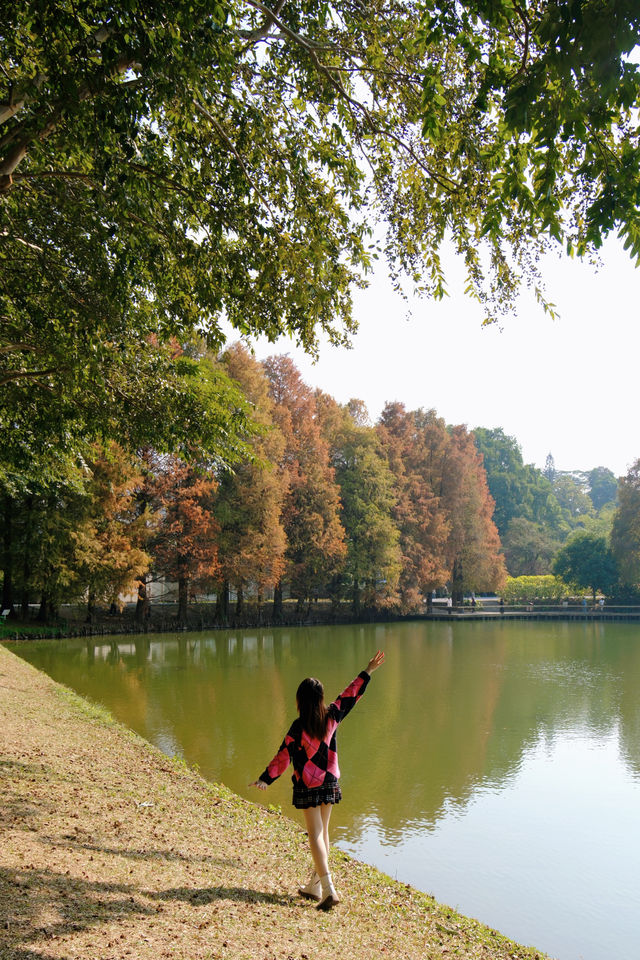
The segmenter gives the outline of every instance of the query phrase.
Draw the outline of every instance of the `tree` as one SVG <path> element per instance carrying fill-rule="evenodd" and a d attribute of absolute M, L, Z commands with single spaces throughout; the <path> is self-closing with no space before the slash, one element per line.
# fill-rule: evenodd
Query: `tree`
<path fill-rule="evenodd" d="M 92 619 L 98 601 L 115 602 L 120 592 L 129 592 L 135 581 L 149 569 L 150 557 L 138 546 L 144 529 L 144 518 L 139 517 L 135 510 L 135 495 L 143 477 L 121 450 L 112 445 L 108 450 L 96 448 L 93 459 L 87 466 L 87 476 L 69 536 L 71 544 L 69 568 L 87 603 L 87 617 Z"/>
<path fill-rule="evenodd" d="M 556 242 L 581 255 L 598 248 L 607 234 L 617 229 L 634 257 L 640 254 L 637 188 L 639 68 L 628 57 L 638 40 L 638 13 L 632 0 L 571 0 L 515 6 L 510 0 L 374 1 L 298 5 L 241 0 L 133 4 L 101 0 L 26 0 L 8 6 L 0 30 L 0 199 L 0 420 L 11 441 L 3 446 L 0 480 L 13 489 L 40 471 L 62 479 L 95 438 L 135 433 L 134 445 L 153 444 L 186 457 L 199 445 L 211 455 L 232 458 L 237 418 L 227 421 L 224 383 L 202 400 L 199 363 L 176 362 L 169 344 L 191 349 L 196 334 L 216 351 L 224 340 L 223 319 L 245 334 L 291 335 L 313 352 L 320 330 L 340 344 L 352 333 L 351 290 L 365 281 L 377 249 L 369 225 L 378 217 L 388 224 L 383 250 L 398 286 L 406 276 L 419 290 L 442 297 L 445 286 L 440 250 L 449 237 L 466 262 L 469 287 L 493 315 L 513 302 L 522 274 L 536 279 L 536 255 Z"/>
<path fill-rule="evenodd" d="M 137 511 L 136 495 L 143 482 L 142 472 L 116 444 L 111 444 L 107 450 L 97 450 L 95 460 L 91 463 L 85 491 L 87 500 L 85 514 L 71 534 L 74 545 L 74 563 L 77 578 L 86 592 L 89 618 L 93 615 L 95 605 L 99 600 L 114 604 L 120 595 L 129 593 L 140 578 L 149 570 L 151 558 L 143 548 L 146 542 L 148 514 Z"/>
<path fill-rule="evenodd" d="M 522 517 L 515 517 L 510 522 L 503 540 L 504 554 L 508 571 L 511 576 L 520 578 L 524 576 L 548 574 L 554 556 L 560 545 L 558 541 L 551 538 L 548 532 L 542 526 Z"/>
<path fill-rule="evenodd" d="M 402 562 L 399 586 L 402 607 L 406 610 L 421 609 L 425 594 L 447 581 L 448 573 L 445 547 L 450 529 L 450 521 L 441 501 L 442 474 L 441 469 L 448 445 L 448 437 L 444 423 L 433 410 L 408 412 L 401 403 L 388 403 L 383 410 L 377 428 L 394 480 L 395 505 L 392 513 L 399 533 Z"/>
<path fill-rule="evenodd" d="M 187 619 L 190 596 L 197 586 L 215 579 L 218 567 L 218 524 L 213 513 L 214 499 L 217 484 L 214 478 L 197 471 L 177 458 L 168 456 L 156 457 L 152 461 L 152 476 L 150 484 L 153 509 L 157 516 L 157 525 L 149 546 L 153 559 L 153 571 L 178 585 L 178 621 L 184 623 Z"/>
<path fill-rule="evenodd" d="M 350 596 L 354 612 L 359 614 L 362 604 L 377 608 L 392 606 L 397 602 L 397 589 L 401 566 L 399 536 L 392 515 L 395 506 L 394 479 L 382 450 L 379 435 L 369 423 L 365 407 L 361 402 L 353 400 L 342 408 L 328 395 L 319 393 L 316 397 L 323 432 L 329 441 L 332 463 L 340 490 L 341 521 L 345 531 L 347 554 L 343 568 L 334 579 L 333 594 L 338 597 Z"/>
<path fill-rule="evenodd" d="M 621 478 L 618 488 L 618 506 L 614 515 L 611 537 L 611 549 L 619 565 L 622 581 L 629 585 L 637 585 L 640 581 L 640 460 L 636 460 L 629 470 L 625 477 Z"/>
<path fill-rule="evenodd" d="M 243 394 L 252 405 L 254 422 L 261 428 L 251 441 L 251 455 L 235 465 L 234 469 L 221 471 L 215 502 L 215 513 L 220 525 L 218 544 L 220 615 L 226 620 L 225 605 L 230 582 L 236 587 L 239 613 L 242 605 L 244 589 L 249 582 L 257 585 L 259 603 L 265 588 L 272 588 L 280 581 L 285 569 L 286 535 L 282 520 L 282 509 L 288 486 L 288 473 L 278 469 L 284 450 L 284 437 L 274 421 L 275 414 L 264 369 L 241 344 L 234 344 L 223 355 L 222 361 L 233 380 L 240 385 Z"/>
<path fill-rule="evenodd" d="M 549 468 L 550 454 L 544 473 L 531 464 L 524 464 L 520 447 L 516 439 L 505 434 L 502 428 L 488 429 L 479 427 L 474 430 L 476 445 L 482 455 L 490 493 L 495 502 L 494 519 L 502 540 L 506 540 L 509 527 L 514 519 L 522 518 L 543 528 L 550 539 L 563 540 L 570 528 L 555 497 L 549 476 L 555 476 L 555 466 Z"/>
<path fill-rule="evenodd" d="M 274 419 L 284 438 L 284 450 L 279 464 L 287 489 L 282 516 L 287 539 L 286 559 L 287 563 L 286 578 L 289 582 L 292 594 L 300 603 L 312 596 L 319 597 L 342 566 L 346 553 L 343 527 L 341 523 L 339 490 L 330 461 L 328 443 L 322 435 L 315 397 L 288 356 L 270 357 L 264 364 L 270 385 Z M 281 583 L 276 593 L 276 617 L 282 596 Z"/>
<path fill-rule="evenodd" d="M 600 465 L 587 472 L 586 476 L 588 484 L 590 497 L 596 511 L 600 511 L 604 506 L 616 500 L 618 489 L 618 481 L 613 472 L 609 469 Z"/>
<path fill-rule="evenodd" d="M 498 532 L 492 518 L 494 503 L 490 495 L 481 456 L 476 449 L 473 435 L 463 425 L 450 428 L 450 437 L 442 472 L 442 503 L 447 515 L 449 528 L 445 554 L 449 569 L 449 576 L 454 602 L 462 602 L 464 591 L 499 590 L 507 575 Z"/>
<path fill-rule="evenodd" d="M 553 483 L 553 491 L 560 506 L 572 527 L 586 518 L 594 516 L 594 509 L 591 499 L 578 478 L 568 472 L 562 471 L 556 471 Z"/>
<path fill-rule="evenodd" d="M 608 594 L 614 589 L 618 581 L 618 567 L 614 556 L 608 546 L 605 538 L 585 532 L 579 532 L 574 534 L 556 556 L 553 565 L 553 572 L 566 583 L 581 588 L 591 588 L 594 600 L 599 589 Z"/>
<path fill-rule="evenodd" d="M 556 475 L 556 471 L 555 462 L 553 457 L 551 453 L 549 453 L 546 458 L 545 463 L 544 472 L 543 470 L 544 475 L 550 483 L 554 482 Z"/>

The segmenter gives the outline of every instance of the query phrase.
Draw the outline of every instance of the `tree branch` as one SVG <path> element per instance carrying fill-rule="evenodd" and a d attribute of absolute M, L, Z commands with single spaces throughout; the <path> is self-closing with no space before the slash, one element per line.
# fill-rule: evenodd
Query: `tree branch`
<path fill-rule="evenodd" d="M 205 108 L 195 100 L 194 103 L 196 110 L 210 122 L 239 164 L 247 180 L 264 206 L 265 206 L 274 222 L 276 219 L 273 211 L 269 203 L 260 191 L 253 179 L 243 159 L 217 119 Z"/>
<path fill-rule="evenodd" d="M 14 371 L 5 375 L 0 378 L 0 387 L 1 387 L 8 383 L 23 379 L 34 379 L 56 373 L 57 369 L 56 367 L 47 369 L 32 371 Z M 44 383 L 38 384 L 46 389 L 51 390 L 50 385 Z"/>
<path fill-rule="evenodd" d="M 24 135 L 0 164 L 0 194 L 8 192 L 14 184 L 13 172 L 24 158 L 33 142 L 45 140 L 55 129 L 63 114 L 65 103 L 59 103 L 56 108 L 49 116 L 41 129 Z M 131 55 L 123 55 L 119 59 L 106 79 L 117 77 L 133 67 L 139 66 L 138 58 Z M 87 84 L 78 91 L 78 104 L 96 97 L 100 94 Z M 20 127 L 4 140 L 5 143 L 20 136 Z"/>
<path fill-rule="evenodd" d="M 340 78 L 338 69 L 322 63 L 319 59 L 317 52 L 319 47 L 299 34 L 291 30 L 271 11 L 258 0 L 244 0 L 248 5 L 270 17 L 275 25 L 281 30 L 283 34 L 306 50 L 318 70 L 328 81 L 337 92 L 353 109 L 364 117 L 372 133 L 381 134 L 388 137 L 413 159 L 416 164 L 432 179 L 445 189 L 451 191 L 459 190 L 459 185 L 449 178 L 438 175 L 425 161 L 421 159 L 412 147 L 401 138 L 387 130 L 382 130 L 374 120 L 369 110 L 365 104 L 353 98 L 345 88 Z"/>

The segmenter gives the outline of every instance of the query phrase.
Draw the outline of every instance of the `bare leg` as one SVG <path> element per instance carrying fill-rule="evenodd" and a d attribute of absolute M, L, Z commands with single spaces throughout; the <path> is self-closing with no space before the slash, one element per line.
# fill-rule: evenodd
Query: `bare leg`
<path fill-rule="evenodd" d="M 323 807 L 312 807 L 303 810 L 310 848 L 316 871 L 318 877 L 323 877 L 329 873 L 328 859 L 328 851 L 325 842 L 324 826 L 322 814 Z"/>
<path fill-rule="evenodd" d="M 323 825 L 323 836 L 325 848 L 327 856 L 327 863 L 328 861 L 330 848 L 329 835 L 329 823 L 333 806 L 332 804 L 323 804 L 320 808 Z"/>

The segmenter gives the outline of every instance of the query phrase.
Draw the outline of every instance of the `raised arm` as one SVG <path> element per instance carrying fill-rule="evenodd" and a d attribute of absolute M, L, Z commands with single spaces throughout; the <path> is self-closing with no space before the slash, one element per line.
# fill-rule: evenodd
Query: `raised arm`
<path fill-rule="evenodd" d="M 355 705 L 364 693 L 370 679 L 371 673 L 375 671 L 384 661 L 384 653 L 379 651 L 371 659 L 366 667 L 333 702 L 331 706 L 334 710 L 334 715 L 337 722 L 341 722 Z"/>

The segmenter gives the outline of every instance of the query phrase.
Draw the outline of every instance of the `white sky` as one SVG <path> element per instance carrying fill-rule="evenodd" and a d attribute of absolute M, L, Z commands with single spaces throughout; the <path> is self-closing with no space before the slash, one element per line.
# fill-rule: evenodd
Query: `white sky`
<path fill-rule="evenodd" d="M 367 291 L 356 291 L 354 312 L 360 326 L 350 351 L 323 345 L 316 365 L 288 339 L 274 345 L 261 341 L 253 344 L 259 359 L 274 353 L 289 353 L 309 385 L 320 387 L 342 403 L 354 397 L 364 400 L 374 421 L 387 401 L 402 401 L 408 409 L 433 408 L 450 424 L 502 428 L 520 443 L 525 461 L 543 467 L 548 452 L 553 454 L 556 468 L 586 470 L 602 464 L 621 476 L 640 455 L 640 435 L 637 422 L 640 345 L 640 273 L 615 239 L 606 243 L 598 272 L 591 265 L 566 258 L 547 260 L 545 275 L 548 299 L 555 303 L 561 318 L 552 321 L 527 293 L 523 295 L 517 315 L 505 317 L 500 326 L 483 327 L 480 307 L 462 294 L 463 280 L 456 264 L 450 274 L 450 297 L 440 304 L 426 299 L 410 303 L 412 316 L 407 319 L 408 304 L 393 293 L 382 264 Z"/>

